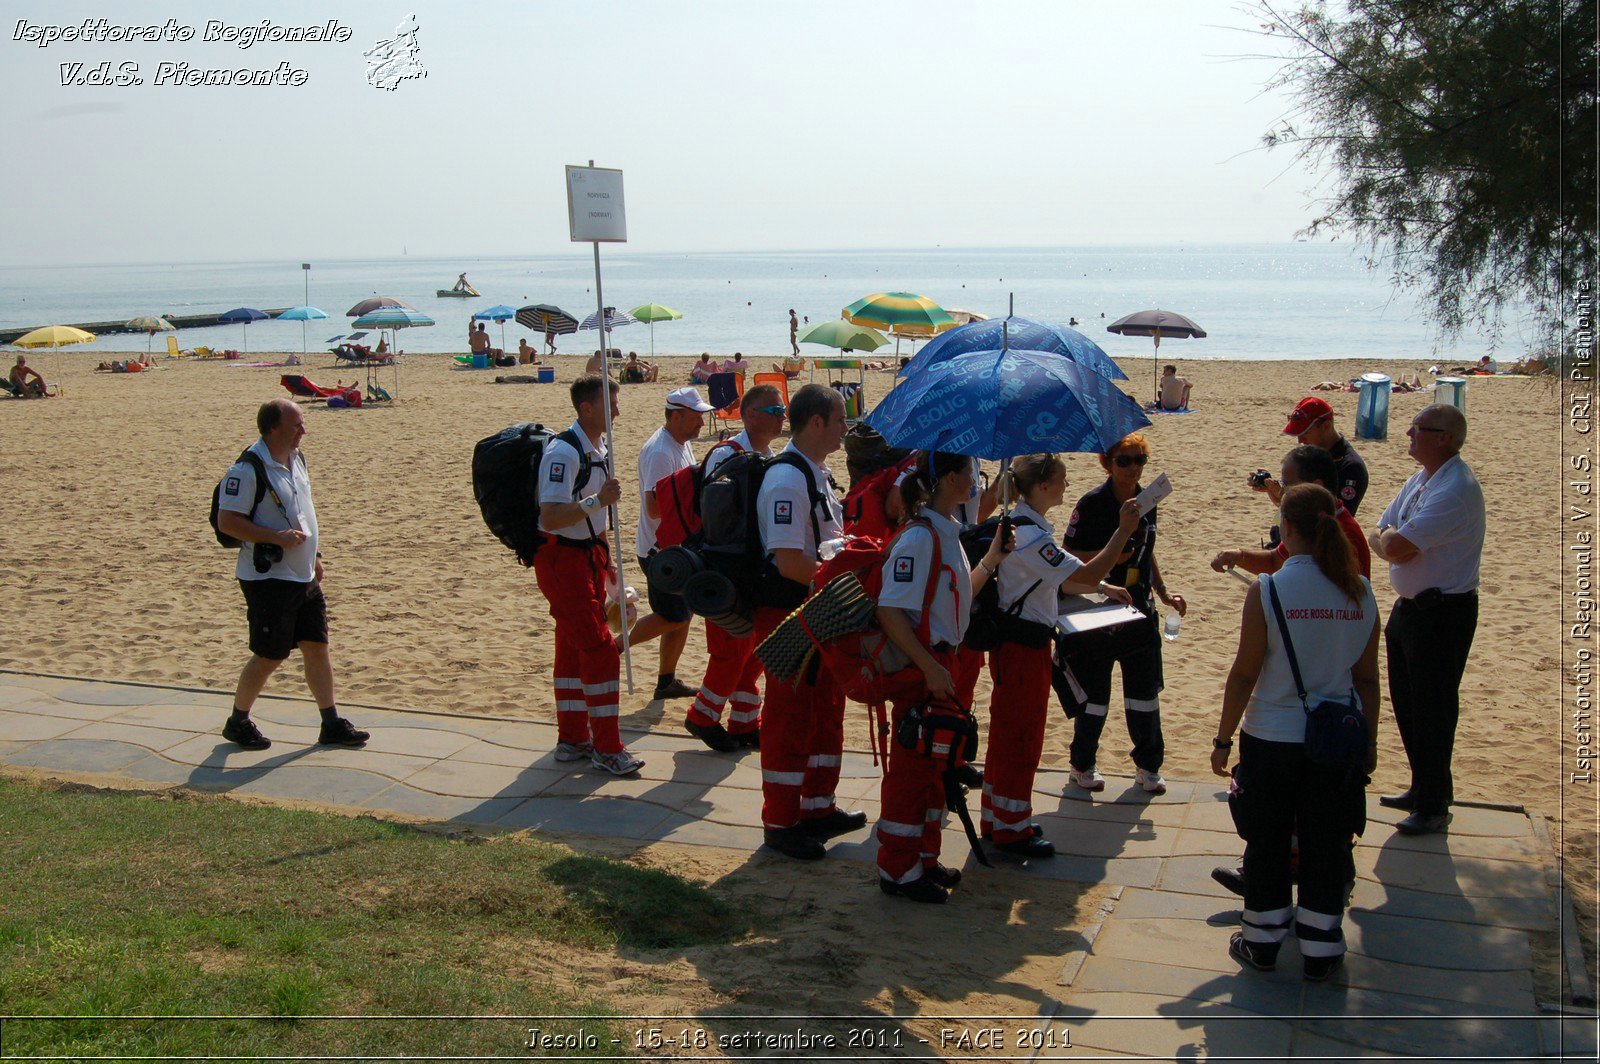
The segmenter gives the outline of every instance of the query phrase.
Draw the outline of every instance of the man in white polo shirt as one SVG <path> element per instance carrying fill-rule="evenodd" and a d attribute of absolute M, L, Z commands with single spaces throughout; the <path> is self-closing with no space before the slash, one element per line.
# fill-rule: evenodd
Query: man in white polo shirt
<path fill-rule="evenodd" d="M 648 573 L 649 560 L 658 550 L 656 535 L 662 518 L 654 490 L 661 480 L 695 463 L 690 441 L 700 436 L 705 414 L 713 409 L 692 386 L 672 390 L 666 398 L 665 423 L 648 438 L 640 452 L 638 462 L 641 503 L 636 538 L 636 552 L 641 572 Z M 629 633 L 629 644 L 636 645 L 658 637 L 661 641 L 659 673 L 653 696 L 656 700 L 693 697 L 697 692 L 676 678 L 675 670 L 687 641 L 691 612 L 681 595 L 660 594 L 652 587 L 647 593 L 652 613 L 639 620 Z"/>
<path fill-rule="evenodd" d="M 1458 455 L 1466 439 L 1466 416 L 1452 405 L 1434 404 L 1420 410 L 1407 431 L 1410 454 L 1423 468 L 1410 478 L 1384 512 L 1369 540 L 1373 555 L 1389 563 L 1391 583 L 1399 596 L 1385 629 L 1390 694 L 1395 718 L 1411 769 L 1411 786 L 1401 794 L 1381 797 L 1381 804 L 1410 812 L 1396 827 L 1403 834 L 1427 834 L 1446 830 L 1453 793 L 1451 762 L 1459 708 L 1459 687 L 1477 623 L 1479 572 L 1486 520 L 1483 492 L 1473 472 Z"/>

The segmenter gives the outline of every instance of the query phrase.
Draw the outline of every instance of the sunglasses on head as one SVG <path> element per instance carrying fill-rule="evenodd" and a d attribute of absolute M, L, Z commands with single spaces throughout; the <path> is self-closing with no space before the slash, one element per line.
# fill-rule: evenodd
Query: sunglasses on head
<path fill-rule="evenodd" d="M 785 406 L 781 405 L 768 405 L 754 408 L 754 411 L 776 416 L 781 416 L 785 415 L 787 411 Z"/>
<path fill-rule="evenodd" d="M 1131 455 L 1125 454 L 1114 457 L 1114 461 L 1117 466 L 1125 468 L 1133 466 L 1143 466 L 1148 462 L 1149 456 L 1144 454 Z"/>

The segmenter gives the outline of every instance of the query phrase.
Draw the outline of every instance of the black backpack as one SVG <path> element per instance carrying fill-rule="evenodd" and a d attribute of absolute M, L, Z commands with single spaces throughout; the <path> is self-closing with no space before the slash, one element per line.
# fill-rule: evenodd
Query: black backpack
<path fill-rule="evenodd" d="M 1048 645 L 1053 626 L 1023 620 L 1020 615 L 1027 598 L 1041 587 L 1042 581 L 1037 581 L 1007 609 L 1000 609 L 998 576 L 990 578 L 974 597 L 967 632 L 962 641 L 964 646 L 973 651 L 991 651 L 1007 641 L 1037 648 Z M 959 536 L 970 566 L 974 567 L 987 553 L 1001 525 L 1002 516 L 998 515 L 963 530 Z M 1037 523 L 1028 517 L 1010 519 L 1012 527 L 1033 526 Z"/>
<path fill-rule="evenodd" d="M 808 461 L 800 454 L 788 450 L 770 459 L 754 451 L 743 451 L 726 458 L 703 483 L 700 490 L 701 531 L 684 544 L 700 553 L 708 567 L 724 572 L 748 603 L 792 609 L 803 602 L 810 589 L 779 577 L 766 558 L 760 535 L 760 523 L 756 507 L 760 489 L 767 471 L 777 464 L 791 465 L 803 472 L 810 501 L 808 515 L 817 543 L 823 542 L 815 507 L 824 500 Z"/>
<path fill-rule="evenodd" d="M 572 482 L 574 500 L 588 477 L 593 462 L 571 429 L 556 434 L 536 423 L 519 423 L 479 441 L 474 448 L 472 464 L 472 489 L 485 523 L 494 535 L 514 552 L 521 566 L 531 567 L 544 538 L 538 527 L 540 512 L 537 487 L 539 467 L 549 442 L 558 438 L 570 444 L 579 456 L 579 468 Z"/>
<path fill-rule="evenodd" d="M 239 457 L 236 463 L 246 463 L 252 466 L 255 474 L 255 490 L 251 508 L 248 516 L 253 522 L 256 510 L 267 492 L 267 476 L 265 466 L 260 457 L 251 450 L 246 449 Z M 246 545 L 243 542 L 223 532 L 219 526 L 219 505 L 224 483 L 219 482 L 214 488 L 209 511 L 209 521 L 214 534 L 219 544 L 225 548 L 238 549 Z"/>

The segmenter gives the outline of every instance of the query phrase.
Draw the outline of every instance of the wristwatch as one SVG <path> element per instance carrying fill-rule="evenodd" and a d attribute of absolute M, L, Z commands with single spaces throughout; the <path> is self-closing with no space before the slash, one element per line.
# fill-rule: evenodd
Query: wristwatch
<path fill-rule="evenodd" d="M 580 507 L 587 513 L 591 513 L 599 507 L 599 500 L 597 495 L 591 495 L 591 496 L 581 499 L 579 503 Z"/>
<path fill-rule="evenodd" d="M 1224 739 L 1217 737 L 1213 737 L 1213 748 L 1217 750 L 1231 750 L 1234 745 L 1232 739 Z"/>

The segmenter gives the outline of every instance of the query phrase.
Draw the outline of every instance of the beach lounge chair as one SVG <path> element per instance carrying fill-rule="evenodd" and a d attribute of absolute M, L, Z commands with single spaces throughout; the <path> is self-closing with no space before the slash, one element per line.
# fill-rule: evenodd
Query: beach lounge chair
<path fill-rule="evenodd" d="M 753 381 L 753 386 L 767 384 L 775 386 L 779 391 L 783 405 L 787 407 L 789 399 L 787 386 L 790 378 L 783 372 L 763 372 L 754 374 Z"/>
<path fill-rule="evenodd" d="M 743 393 L 743 373 L 712 373 L 707 382 L 709 396 L 708 400 L 716 409 L 712 412 L 713 429 L 720 439 L 741 421 L 740 404 Z"/>
<path fill-rule="evenodd" d="M 191 351 L 182 351 L 175 336 L 169 334 L 166 338 L 167 352 L 169 358 L 191 357 L 195 353 Z"/>
<path fill-rule="evenodd" d="M 285 374 L 280 376 L 280 382 L 294 397 L 315 400 L 324 400 L 331 396 L 339 395 L 341 390 L 321 387 L 302 374 Z"/>

